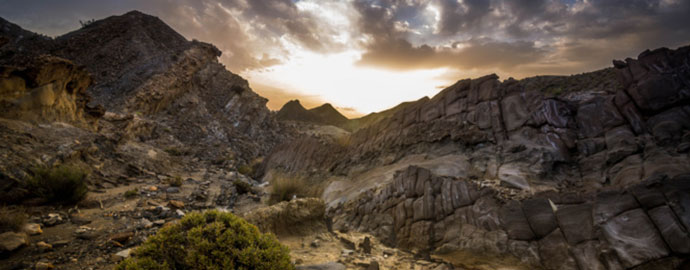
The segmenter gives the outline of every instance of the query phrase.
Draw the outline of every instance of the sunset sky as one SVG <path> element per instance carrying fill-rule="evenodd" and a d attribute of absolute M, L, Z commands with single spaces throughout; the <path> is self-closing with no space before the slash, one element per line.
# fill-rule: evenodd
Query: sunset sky
<path fill-rule="evenodd" d="M 0 16 L 29 30 L 53 36 L 57 36 L 79 28 L 79 20 L 99 19 L 136 10 L 157 16 L 189 39 L 196 39 L 214 44 L 224 52 L 220 60 L 232 71 L 246 78 L 256 92 L 270 99 L 269 108 L 278 109 L 288 100 L 298 98 L 309 108 L 328 101 L 347 115 L 354 116 L 390 108 L 401 102 L 433 95 L 444 87 L 460 79 L 494 73 L 504 79 L 546 74 L 574 74 L 611 66 L 611 60 L 637 56 L 641 51 L 664 46 L 672 48 L 690 44 L 690 0 L 617 0 L 605 1 L 583 0 L 410 0 L 404 1 L 382 0 L 353 1 L 313 0 L 70 0 L 53 1 L 0 0 Z"/>

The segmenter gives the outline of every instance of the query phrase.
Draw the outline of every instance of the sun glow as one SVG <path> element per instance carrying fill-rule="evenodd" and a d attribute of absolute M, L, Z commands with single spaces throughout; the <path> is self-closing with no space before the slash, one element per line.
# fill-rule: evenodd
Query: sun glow
<path fill-rule="evenodd" d="M 246 77 L 250 82 L 255 81 L 304 96 L 316 96 L 323 100 L 331 103 L 337 107 L 348 107 L 364 114 L 388 109 L 406 101 L 416 100 L 424 96 L 432 96 L 439 91 L 438 87 L 449 83 L 440 78 L 447 69 L 439 69 L 407 72 L 393 71 L 356 66 L 362 52 L 352 50 L 340 53 L 327 55 L 302 51 L 294 51 L 290 61 L 263 71 L 250 71 L 242 75 Z"/>

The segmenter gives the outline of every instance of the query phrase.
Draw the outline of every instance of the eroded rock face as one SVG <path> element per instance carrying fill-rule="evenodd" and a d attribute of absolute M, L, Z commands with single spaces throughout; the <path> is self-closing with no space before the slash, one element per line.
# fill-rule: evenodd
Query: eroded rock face
<path fill-rule="evenodd" d="M 686 254 L 684 242 L 687 236 L 687 213 L 681 205 L 687 204 L 688 190 L 673 184 L 687 182 L 690 133 L 688 100 L 690 46 L 675 50 L 661 49 L 641 54 L 637 60 L 616 61 L 615 68 L 569 77 L 539 77 L 499 82 L 495 76 L 460 81 L 432 98 L 411 103 L 387 118 L 352 134 L 348 144 L 320 160 L 321 148 L 330 149 L 327 143 L 308 152 L 281 147 L 281 155 L 268 158 L 267 168 L 295 171 L 308 169 L 298 165 L 300 160 L 311 160 L 309 170 L 319 175 L 347 175 L 353 180 L 348 190 L 362 194 L 342 194 L 342 198 L 331 196 L 329 213 L 336 218 L 335 227 L 372 232 L 391 245 L 416 250 L 463 250 L 477 254 L 470 246 L 479 246 L 481 250 L 493 250 L 499 259 L 510 255 L 521 259 L 526 254 L 538 254 L 525 262 L 552 269 L 593 269 L 628 268 L 648 264 L 661 258 L 677 258 L 678 254 Z M 396 164 L 417 165 L 393 175 L 377 168 Z M 467 163 L 444 164 L 438 161 L 449 155 L 462 156 Z M 409 162 L 408 157 L 423 154 L 425 158 L 416 163 Z M 673 199 L 665 194 L 675 190 Z"/>
<path fill-rule="evenodd" d="M 679 178 L 641 183 L 628 189 L 594 194 L 562 194 L 551 192 L 538 193 L 530 200 L 507 200 L 490 187 L 480 187 L 476 181 L 459 178 L 440 177 L 421 167 L 412 166 L 397 173 L 394 181 L 381 188 L 364 192 L 356 199 L 328 210 L 328 215 L 334 218 L 334 230 L 358 230 L 374 234 L 384 243 L 401 248 L 472 257 L 479 253 L 495 259 L 492 263 L 503 262 L 507 266 L 519 260 L 527 270 L 531 267 L 543 267 L 547 269 L 611 269 L 617 266 L 629 268 L 678 254 L 688 254 L 688 232 L 679 217 L 689 216 L 684 208 L 673 206 L 690 197 L 687 180 Z M 651 208 L 640 205 L 637 201 L 648 201 L 652 194 L 670 194 L 674 196 L 658 197 Z M 401 187 L 419 184 L 419 175 L 423 175 L 424 189 L 419 193 Z"/>
<path fill-rule="evenodd" d="M 0 66 L 0 117 L 41 123 L 59 121 L 74 123 L 86 126 L 90 124 L 96 119 L 102 116 L 104 112 L 102 107 L 88 105 L 90 98 L 85 90 L 92 84 L 91 78 L 84 68 L 77 66 L 70 61 L 49 55 L 41 55 L 19 66 Z"/>

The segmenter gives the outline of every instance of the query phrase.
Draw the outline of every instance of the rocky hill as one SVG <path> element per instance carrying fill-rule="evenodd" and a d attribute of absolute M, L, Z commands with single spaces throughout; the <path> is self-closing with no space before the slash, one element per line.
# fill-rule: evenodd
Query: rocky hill
<path fill-rule="evenodd" d="M 18 211 L 25 207 L 31 226 L 0 233 L 0 266 L 12 269 L 35 268 L 107 268 L 129 255 L 131 250 L 166 224 L 177 222 L 187 211 L 220 208 L 238 213 L 265 230 L 276 232 L 291 249 L 296 264 L 332 261 L 322 266 L 305 266 L 298 269 L 341 269 L 350 268 L 383 269 L 659 269 L 685 269 L 690 251 L 690 47 L 645 51 L 635 59 L 614 62 L 612 68 L 570 76 L 545 76 L 500 81 L 497 75 L 461 80 L 430 98 L 424 98 L 350 121 L 328 104 L 309 110 L 292 100 L 275 115 L 266 108 L 266 99 L 253 92 L 247 81 L 225 69 L 218 61 L 220 51 L 210 44 L 185 39 L 157 18 L 135 11 L 97 21 L 55 39 L 32 33 L 0 18 L 0 203 Z M 51 205 L 37 195 L 29 183 L 43 169 L 66 164 L 84 168 L 89 195 L 76 206 Z M 264 208 L 276 184 L 287 179 L 316 190 L 324 186 L 322 199 L 295 199 Z M 318 132 L 298 131 L 276 119 L 334 125 L 351 131 L 322 129 Z"/>
<path fill-rule="evenodd" d="M 458 260 L 457 264 L 472 268 L 487 263 L 483 269 L 519 265 L 525 269 L 614 269 L 638 267 L 671 269 L 690 251 L 688 233 L 690 213 L 685 205 L 690 201 L 688 151 L 690 147 L 690 110 L 688 106 L 690 46 L 675 50 L 661 49 L 643 52 L 635 59 L 614 62 L 614 68 L 572 76 L 545 76 L 500 82 L 496 75 L 458 81 L 432 98 L 419 100 L 370 126 L 354 132 L 345 144 L 304 138 L 278 147 L 266 161 L 267 171 L 275 170 L 300 174 L 305 172 L 330 183 L 324 194 L 335 228 L 373 233 L 389 245 L 427 252 L 432 255 Z"/>
<path fill-rule="evenodd" d="M 317 107 L 308 110 L 302 106 L 299 100 L 291 100 L 284 105 L 276 114 L 276 118 L 281 121 L 293 121 L 311 123 L 321 125 L 328 125 L 345 128 L 349 120 L 334 108 L 331 104 L 327 103 Z"/>

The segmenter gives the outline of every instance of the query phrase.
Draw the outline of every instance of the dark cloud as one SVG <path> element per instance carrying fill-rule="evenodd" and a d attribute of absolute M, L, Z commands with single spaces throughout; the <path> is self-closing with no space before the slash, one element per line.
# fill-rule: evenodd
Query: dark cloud
<path fill-rule="evenodd" d="M 419 35 L 397 29 L 394 22 L 409 10 L 399 11 L 399 6 L 406 6 L 396 1 L 379 1 L 359 0 L 353 5 L 361 16 L 359 25 L 362 32 L 371 38 L 364 46 L 366 50 L 359 63 L 363 65 L 376 66 L 392 69 L 425 69 L 447 67 L 464 70 L 479 69 L 519 76 L 539 74 L 574 73 L 609 66 L 611 59 L 633 56 L 645 49 L 664 46 L 675 47 L 687 44 L 690 40 L 690 1 L 680 0 L 603 0 L 599 1 L 527 0 L 461 0 L 410 1 L 419 13 L 431 4 L 440 11 L 435 33 Z M 462 46 L 448 46 L 455 43 Z"/>

